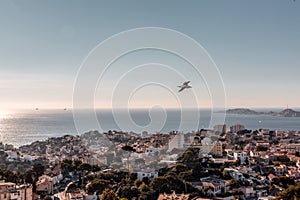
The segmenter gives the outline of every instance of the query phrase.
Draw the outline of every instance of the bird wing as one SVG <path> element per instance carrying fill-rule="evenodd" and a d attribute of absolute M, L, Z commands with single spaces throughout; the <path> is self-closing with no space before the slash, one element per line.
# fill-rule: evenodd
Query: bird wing
<path fill-rule="evenodd" d="M 187 81 L 183 83 L 183 85 L 187 85 L 191 82 L 189 81 Z"/>
<path fill-rule="evenodd" d="M 185 87 L 181 87 L 181 89 L 177 92 L 180 92 L 185 89 Z"/>

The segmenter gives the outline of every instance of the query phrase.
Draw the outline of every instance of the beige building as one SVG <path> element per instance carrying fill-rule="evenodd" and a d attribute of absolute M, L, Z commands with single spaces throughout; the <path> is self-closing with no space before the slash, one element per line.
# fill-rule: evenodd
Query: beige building
<path fill-rule="evenodd" d="M 50 176 L 44 175 L 40 177 L 39 178 L 39 179 L 37 183 L 36 184 L 36 190 L 37 192 L 41 192 L 47 194 L 51 194 L 53 191 L 53 180 Z"/>
<path fill-rule="evenodd" d="M 163 193 L 165 194 L 160 194 L 158 198 L 158 200 L 175 200 L 173 199 L 180 200 L 188 200 L 189 198 L 189 194 L 176 194 L 174 191 L 173 194 L 167 194 Z"/>
<path fill-rule="evenodd" d="M 215 141 L 213 144 L 212 154 L 216 156 L 222 156 L 223 155 L 222 152 L 223 154 L 222 142 L 218 141 Z"/>
<path fill-rule="evenodd" d="M 31 185 L 16 185 L 15 183 L 7 182 L 0 182 L 0 200 L 33 200 L 33 196 L 32 187 Z"/>
<path fill-rule="evenodd" d="M 230 132 L 233 133 L 237 133 L 237 132 L 245 129 L 245 126 L 240 124 L 235 124 L 230 127 Z"/>
<path fill-rule="evenodd" d="M 67 193 L 66 197 L 68 197 L 65 199 L 70 200 L 84 200 L 84 197 L 83 192 L 79 191 L 72 191 L 74 192 Z"/>

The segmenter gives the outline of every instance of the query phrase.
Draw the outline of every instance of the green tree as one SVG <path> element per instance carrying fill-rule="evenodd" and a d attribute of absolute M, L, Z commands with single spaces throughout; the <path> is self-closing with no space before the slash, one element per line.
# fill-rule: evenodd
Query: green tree
<path fill-rule="evenodd" d="M 149 177 L 143 177 L 142 182 L 146 184 L 149 184 L 150 182 Z"/>
<path fill-rule="evenodd" d="M 182 180 L 181 180 L 173 173 L 172 175 L 171 173 L 167 175 L 161 177 L 155 178 L 151 181 L 150 186 L 153 190 L 157 192 L 157 194 L 162 193 L 164 192 L 169 193 L 174 190 L 177 193 L 181 193 L 185 192 L 185 185 Z"/>
<path fill-rule="evenodd" d="M 282 176 L 280 177 L 276 177 L 272 179 L 271 184 L 272 185 L 277 185 L 286 189 L 287 188 L 291 185 L 295 185 L 295 183 L 294 179 L 290 178 L 291 177 Z"/>
<path fill-rule="evenodd" d="M 24 179 L 26 183 L 28 183 L 33 184 L 34 182 L 34 171 L 33 170 L 29 170 L 25 172 L 24 175 Z"/>
<path fill-rule="evenodd" d="M 230 180 L 228 184 L 231 189 L 234 188 L 239 188 L 240 186 L 239 182 L 233 179 L 231 180 Z"/>
<path fill-rule="evenodd" d="M 78 160 L 73 160 L 72 165 L 73 168 L 75 169 L 79 169 L 79 167 L 82 163 L 82 161 Z"/>
<path fill-rule="evenodd" d="M 35 178 L 37 178 L 43 174 L 45 170 L 45 166 L 40 163 L 35 163 L 33 166 L 33 170 L 35 173 Z"/>
<path fill-rule="evenodd" d="M 131 187 L 130 185 L 127 185 L 119 187 L 118 191 L 117 192 L 118 196 L 122 198 L 133 199 L 134 197 L 138 197 L 138 189 L 134 187 Z"/>
<path fill-rule="evenodd" d="M 172 169 L 171 171 L 176 173 L 177 174 L 182 173 L 180 172 L 184 172 L 188 170 L 188 168 L 185 164 L 181 163 L 177 163 Z"/>
<path fill-rule="evenodd" d="M 150 190 L 150 189 L 148 185 L 146 185 L 143 181 L 142 183 L 139 187 L 139 189 L 140 193 L 145 192 L 151 191 Z"/>
<path fill-rule="evenodd" d="M 231 177 L 228 171 L 227 170 L 223 170 L 222 175 L 223 179 L 228 180 L 232 179 L 231 178 Z"/>
<path fill-rule="evenodd" d="M 257 146 L 256 149 L 258 151 L 267 151 L 268 149 L 268 147 L 262 146 Z"/>
<path fill-rule="evenodd" d="M 139 187 L 141 185 L 141 181 L 140 183 L 139 179 L 137 179 L 134 181 L 134 185 L 137 187 Z"/>
<path fill-rule="evenodd" d="M 119 197 L 118 196 L 114 191 L 106 189 L 106 190 L 103 191 L 101 198 L 101 200 L 119 200 Z"/>
<path fill-rule="evenodd" d="M 123 151 L 134 152 L 136 151 L 134 148 L 128 145 L 126 145 L 122 147 L 122 149 Z"/>
<path fill-rule="evenodd" d="M 193 174 L 192 170 L 187 170 L 189 171 L 180 172 L 178 176 L 180 179 L 187 181 L 194 179 L 193 178 L 192 174 Z"/>
<path fill-rule="evenodd" d="M 52 198 L 51 197 L 47 195 L 47 196 L 44 197 L 43 200 L 52 200 Z"/>
<path fill-rule="evenodd" d="M 300 199 L 300 184 L 299 184 L 295 186 L 293 185 L 289 186 L 288 188 L 281 192 L 277 194 L 276 200 L 293 200 Z"/>
<path fill-rule="evenodd" d="M 65 160 L 61 161 L 60 166 L 61 170 L 64 175 L 67 175 L 68 173 L 73 171 L 72 160 L 63 159 Z"/>
<path fill-rule="evenodd" d="M 92 169 L 93 169 L 91 165 L 87 163 L 82 163 L 78 168 L 79 170 L 84 171 L 92 171 Z"/>
<path fill-rule="evenodd" d="M 1 175 L 2 179 L 3 179 L 7 182 L 14 182 L 16 181 L 16 177 L 15 173 L 11 172 L 13 171 L 7 170 L 1 170 Z"/>
<path fill-rule="evenodd" d="M 243 176 L 247 179 L 251 178 L 250 177 L 250 175 L 246 173 L 243 173 Z"/>
<path fill-rule="evenodd" d="M 155 191 L 153 190 L 147 185 L 144 182 L 140 185 L 139 190 L 139 194 L 140 192 L 139 199 L 142 200 L 153 200 L 151 199 L 155 200 L 157 199 L 157 195 L 155 195 Z"/>
<path fill-rule="evenodd" d="M 193 164 L 194 162 L 199 161 L 199 149 L 197 148 L 189 148 L 178 158 L 178 162 L 179 161 L 187 165 L 188 166 Z"/>

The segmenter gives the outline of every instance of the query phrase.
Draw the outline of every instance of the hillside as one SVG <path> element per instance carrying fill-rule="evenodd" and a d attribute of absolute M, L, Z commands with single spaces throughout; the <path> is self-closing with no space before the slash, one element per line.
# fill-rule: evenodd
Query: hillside
<path fill-rule="evenodd" d="M 274 116 L 291 117 L 300 117 L 300 112 L 296 111 L 292 109 L 285 109 L 279 112 L 269 111 L 271 112 L 257 112 L 257 111 L 245 108 L 237 108 L 233 109 L 228 109 L 226 112 L 226 114 L 231 114 L 248 115 L 270 115 Z"/>

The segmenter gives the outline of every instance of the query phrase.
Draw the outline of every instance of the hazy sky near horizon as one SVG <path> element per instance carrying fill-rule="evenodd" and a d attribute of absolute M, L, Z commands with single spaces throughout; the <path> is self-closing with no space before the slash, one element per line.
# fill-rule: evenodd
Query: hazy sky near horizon
<path fill-rule="evenodd" d="M 111 36 L 125 30 L 142 27 L 162 27 L 176 30 L 193 38 L 205 48 L 219 68 L 225 87 L 228 107 L 285 107 L 288 103 L 289 107 L 300 107 L 300 95 L 299 91 L 300 81 L 300 1 L 284 0 L 215 1 L 211 0 L 201 1 L 176 1 L 172 0 L 160 1 L 104 1 L 52 0 L 46 1 L 30 0 L 26 1 L 18 0 L 1 0 L 0 5 L 0 110 L 42 108 L 57 108 L 72 107 L 72 95 L 75 78 L 80 65 L 91 50 L 102 41 Z M 173 107 L 179 106 L 170 93 L 166 94 L 159 88 L 145 88 L 146 92 L 137 94 L 129 104 L 133 107 L 148 107 L 152 105 L 159 105 Z M 142 56 L 137 54 L 135 58 L 143 59 L 160 57 L 154 53 L 145 52 Z M 198 96 L 203 99 L 201 106 L 210 107 L 209 95 L 206 90 L 204 97 Z M 98 107 L 109 107 L 110 102 L 98 98 Z M 174 80 L 174 92 L 181 80 Z M 202 84 L 194 81 L 191 85 Z M 128 86 L 133 78 L 127 80 Z M 120 90 L 127 85 L 122 84 Z M 118 71 L 117 64 L 114 70 Z M 142 73 L 136 76 L 143 77 Z M 125 60 L 130 63 L 130 59 Z"/>

